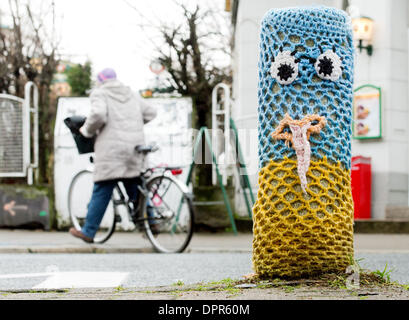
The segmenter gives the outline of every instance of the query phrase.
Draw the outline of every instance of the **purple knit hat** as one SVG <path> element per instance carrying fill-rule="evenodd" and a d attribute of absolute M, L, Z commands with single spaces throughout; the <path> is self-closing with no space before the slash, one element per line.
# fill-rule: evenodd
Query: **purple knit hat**
<path fill-rule="evenodd" d="M 98 73 L 97 78 L 100 83 L 102 83 L 106 81 L 106 80 L 115 79 L 117 78 L 116 72 L 113 69 L 109 68 L 105 68 L 105 69 Z"/>

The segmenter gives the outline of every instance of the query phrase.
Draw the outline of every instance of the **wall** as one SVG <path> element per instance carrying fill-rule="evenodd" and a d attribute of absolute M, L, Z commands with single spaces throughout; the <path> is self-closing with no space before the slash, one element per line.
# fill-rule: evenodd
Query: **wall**
<path fill-rule="evenodd" d="M 408 83 L 408 39 L 407 26 L 408 4 L 406 0 L 378 0 L 374 1 L 358 0 L 351 0 L 351 4 L 360 8 L 360 15 L 371 17 L 374 21 L 373 56 L 368 56 L 364 50 L 361 54 L 357 49 L 355 68 L 355 87 L 369 83 L 382 87 L 382 129 L 383 135 L 382 139 L 366 141 L 353 140 L 352 149 L 353 155 L 364 155 L 372 158 L 372 217 L 376 219 L 385 219 L 385 209 L 389 206 L 408 206 L 408 200 L 408 116 L 408 99 L 407 95 Z"/>
<path fill-rule="evenodd" d="M 338 0 L 319 0 L 311 2 L 300 0 L 240 0 L 237 15 L 233 57 L 233 95 L 234 105 L 232 111 L 232 116 L 240 133 L 240 141 L 248 168 L 249 177 L 251 182 L 254 187 L 254 194 L 257 190 L 258 169 L 257 144 L 257 94 L 259 47 L 260 28 L 261 19 L 268 10 L 275 7 L 290 7 L 294 6 L 318 4 L 342 8 L 342 1 Z M 242 216 L 247 216 L 246 207 L 242 195 L 239 194 L 240 190 L 236 190 L 235 207 L 236 213 Z"/>
<path fill-rule="evenodd" d="M 354 140 L 352 144 L 352 155 L 364 155 L 372 158 L 372 218 L 377 219 L 384 219 L 387 206 L 408 206 L 408 146 L 409 136 L 408 123 L 409 119 L 408 104 L 408 24 L 409 6 L 407 0 L 351 0 L 350 4 L 359 7 L 361 15 L 371 17 L 375 23 L 373 44 L 374 48 L 373 54 L 370 58 L 364 50 L 361 54 L 358 49 L 355 58 L 355 87 L 369 83 L 382 87 L 382 139 L 372 140 Z M 234 76 L 233 95 L 235 103 L 232 113 L 238 127 L 244 129 L 252 129 L 257 128 L 257 67 L 258 59 L 259 27 L 261 19 L 265 12 L 273 7 L 282 7 L 312 4 L 323 4 L 341 8 L 343 1 L 284 1 L 280 0 L 270 1 L 265 0 L 260 1 L 240 0 L 237 18 L 234 57 Z M 250 177 L 255 191 L 257 184 L 257 147 L 254 143 L 243 147 L 251 173 Z M 236 207 L 241 207 L 240 202 L 242 197 L 236 197 Z"/>

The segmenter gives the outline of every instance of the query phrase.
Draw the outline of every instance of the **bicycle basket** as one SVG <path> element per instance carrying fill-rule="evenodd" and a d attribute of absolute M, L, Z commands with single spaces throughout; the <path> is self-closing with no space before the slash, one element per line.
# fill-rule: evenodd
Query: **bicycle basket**
<path fill-rule="evenodd" d="M 86 117 L 82 116 L 74 116 L 64 119 L 64 121 L 65 125 L 69 128 L 72 134 L 78 150 L 79 154 L 91 153 L 95 151 L 94 150 L 95 136 L 91 138 L 87 138 L 82 135 L 79 131 L 79 130 L 84 123 L 85 123 Z"/>

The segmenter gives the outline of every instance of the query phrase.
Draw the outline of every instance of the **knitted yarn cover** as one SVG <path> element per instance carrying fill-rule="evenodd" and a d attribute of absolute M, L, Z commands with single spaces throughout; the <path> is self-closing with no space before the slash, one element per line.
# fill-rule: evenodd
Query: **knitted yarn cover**
<path fill-rule="evenodd" d="M 353 254 L 353 205 L 350 182 L 353 80 L 353 43 L 350 19 L 343 11 L 333 8 L 319 6 L 269 10 L 262 20 L 259 68 L 258 109 L 259 175 L 259 188 L 256 202 L 253 208 L 253 267 L 258 275 L 269 277 L 300 277 L 335 271 L 345 271 Z"/>

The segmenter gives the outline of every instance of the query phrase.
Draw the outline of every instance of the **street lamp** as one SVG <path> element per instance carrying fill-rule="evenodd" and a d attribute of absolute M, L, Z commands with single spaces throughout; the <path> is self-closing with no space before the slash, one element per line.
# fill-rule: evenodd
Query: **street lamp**
<path fill-rule="evenodd" d="M 359 41 L 358 47 L 361 53 L 363 49 L 366 49 L 369 56 L 371 56 L 373 52 L 373 47 L 370 43 L 372 39 L 373 33 L 373 21 L 371 18 L 360 16 L 362 17 L 352 19 L 353 33 L 354 39 Z M 363 45 L 364 40 L 367 44 L 368 45 L 364 46 Z"/>

